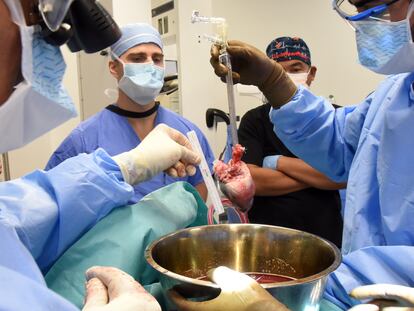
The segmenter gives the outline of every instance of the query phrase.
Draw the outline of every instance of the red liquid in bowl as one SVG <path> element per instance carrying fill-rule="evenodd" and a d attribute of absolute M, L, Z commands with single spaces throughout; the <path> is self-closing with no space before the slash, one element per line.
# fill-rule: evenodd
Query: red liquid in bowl
<path fill-rule="evenodd" d="M 257 281 L 258 283 L 263 284 L 275 283 L 292 281 L 297 279 L 290 277 L 282 275 L 273 274 L 267 273 L 258 273 L 250 272 L 245 274 Z M 208 276 L 204 276 L 196 279 L 204 281 L 209 281 Z"/>

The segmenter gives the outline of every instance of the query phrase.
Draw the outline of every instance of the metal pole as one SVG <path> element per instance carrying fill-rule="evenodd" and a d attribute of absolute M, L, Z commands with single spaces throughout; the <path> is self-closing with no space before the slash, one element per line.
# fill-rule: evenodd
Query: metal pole
<path fill-rule="evenodd" d="M 5 153 L 1 155 L 3 156 L 2 157 L 3 167 L 2 169 L 4 177 L 4 180 L 7 181 L 11 179 L 10 174 L 10 169 L 8 155 L 9 154 Z"/>

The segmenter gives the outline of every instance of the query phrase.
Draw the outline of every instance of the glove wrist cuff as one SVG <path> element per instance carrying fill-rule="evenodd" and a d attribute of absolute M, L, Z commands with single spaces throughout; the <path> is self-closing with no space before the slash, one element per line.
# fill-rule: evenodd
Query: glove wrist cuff
<path fill-rule="evenodd" d="M 293 81 L 289 77 L 281 66 L 281 65 L 274 62 L 273 69 L 271 73 L 267 79 L 259 88 L 263 93 L 273 108 L 279 108 L 290 101 L 296 92 L 297 88 Z"/>
<path fill-rule="evenodd" d="M 137 161 L 131 156 L 130 152 L 126 152 L 112 157 L 119 167 L 125 182 L 131 185 L 135 185 L 149 178 L 150 174 L 149 172 L 142 163 L 137 163 Z"/>

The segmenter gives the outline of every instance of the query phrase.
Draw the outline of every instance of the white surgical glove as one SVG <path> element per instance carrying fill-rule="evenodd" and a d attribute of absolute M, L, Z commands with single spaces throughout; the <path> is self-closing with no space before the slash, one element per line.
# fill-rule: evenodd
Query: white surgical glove
<path fill-rule="evenodd" d="M 161 311 L 161 307 L 153 296 L 152 296 L 137 282 L 128 274 L 116 268 L 110 267 L 93 267 L 87 270 L 86 275 L 88 281 L 86 285 L 86 292 L 85 303 L 82 311 Z"/>
<path fill-rule="evenodd" d="M 174 177 L 184 177 L 187 175 L 194 175 L 196 171 L 195 165 L 200 162 L 200 158 L 196 153 L 192 151 L 191 146 L 187 138 L 181 133 L 176 130 L 171 128 L 164 124 L 160 124 L 153 129 L 137 147 L 127 152 L 114 156 L 113 158 L 120 168 L 125 181 L 133 186 L 138 183 L 149 179 L 163 171 Z"/>
<path fill-rule="evenodd" d="M 353 298 L 360 300 L 367 300 L 365 299 L 373 300 L 373 303 L 364 304 L 358 305 L 350 309 L 353 311 L 380 311 L 378 310 L 387 311 L 414 311 L 414 289 L 406 286 L 385 284 L 375 284 L 373 285 L 368 285 L 355 288 L 350 294 Z"/>
<path fill-rule="evenodd" d="M 175 291 L 169 291 L 170 297 L 177 306 L 180 311 L 264 311 L 288 311 L 288 309 L 269 294 L 263 287 L 250 277 L 244 274 L 225 267 L 219 267 L 209 272 L 209 276 L 221 289 L 219 296 L 211 300 L 200 302 L 195 302 L 187 300 Z"/>

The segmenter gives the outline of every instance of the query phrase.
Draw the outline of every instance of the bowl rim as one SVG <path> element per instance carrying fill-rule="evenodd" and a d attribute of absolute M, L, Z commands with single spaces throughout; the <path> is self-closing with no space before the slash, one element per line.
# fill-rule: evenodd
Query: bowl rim
<path fill-rule="evenodd" d="M 342 261 L 342 254 L 335 244 L 317 235 L 304 231 L 278 226 L 247 223 L 249 224 L 223 224 L 207 225 L 184 228 L 165 235 L 157 239 L 147 246 L 145 252 L 145 258 L 150 265 L 156 270 L 162 274 L 170 277 L 179 281 L 191 283 L 195 285 L 212 287 L 213 288 L 219 288 L 219 286 L 213 282 L 200 280 L 178 274 L 167 269 L 159 265 L 152 256 L 152 251 L 155 246 L 162 241 L 170 237 L 186 231 L 197 230 L 207 227 L 260 227 L 279 228 L 284 230 L 303 234 L 315 237 L 321 240 L 330 246 L 334 253 L 335 259 L 330 266 L 318 273 L 311 276 L 290 281 L 261 284 L 263 288 L 287 287 L 307 283 L 315 282 L 327 276 L 338 268 Z"/>

